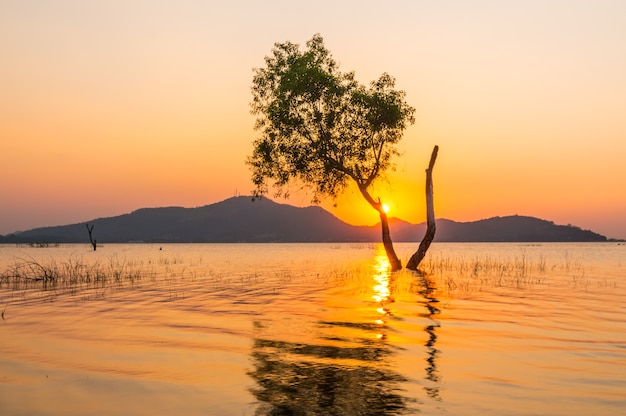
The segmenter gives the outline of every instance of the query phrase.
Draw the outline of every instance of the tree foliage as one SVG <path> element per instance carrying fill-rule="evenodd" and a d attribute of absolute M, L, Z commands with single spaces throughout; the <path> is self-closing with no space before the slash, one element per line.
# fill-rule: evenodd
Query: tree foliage
<path fill-rule="evenodd" d="M 414 122 L 414 109 L 405 102 L 405 92 L 394 89 L 396 80 L 385 72 L 368 86 L 356 82 L 354 72 L 341 72 L 337 63 L 326 48 L 322 37 L 317 33 L 307 42 L 305 50 L 300 50 L 299 45 L 289 42 L 275 44 L 271 55 L 265 58 L 265 67 L 255 69 L 252 87 L 252 113 L 257 116 L 255 128 L 261 134 L 254 142 L 254 151 L 247 161 L 251 168 L 255 196 L 267 195 L 270 187 L 274 188 L 276 196 L 288 196 L 288 186 L 294 182 L 313 190 L 313 200 L 317 202 L 324 197 L 336 198 L 352 180 L 369 203 L 380 212 L 382 204 L 371 197 L 367 189 L 393 167 L 393 158 L 398 155 L 397 145 L 406 127 Z"/>

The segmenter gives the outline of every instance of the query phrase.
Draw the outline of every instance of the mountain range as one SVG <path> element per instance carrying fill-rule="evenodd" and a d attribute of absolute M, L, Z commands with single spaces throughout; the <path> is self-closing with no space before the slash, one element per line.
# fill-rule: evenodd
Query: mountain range
<path fill-rule="evenodd" d="M 156 243 L 223 243 L 246 242 L 252 243 L 271 242 L 377 242 L 381 240 L 380 224 L 369 226 L 354 226 L 343 222 L 321 207 L 313 206 L 301 208 L 275 202 L 266 198 L 252 200 L 250 196 L 238 196 L 213 204 L 195 208 L 171 207 L 138 209 L 132 213 L 74 224 L 41 228 L 0 236 L 0 243 L 89 243 L 89 237 L 85 223 L 94 226 L 93 237 L 99 243 L 151 242 Z M 444 242 L 565 242 L 608 241 L 605 236 L 570 225 L 557 225 L 552 222 L 532 217 L 515 215 L 468 222 L 457 222 L 445 219 L 438 219 L 435 241 Z M 392 240 L 399 242 L 419 242 L 426 231 L 426 223 L 414 224 L 395 218 L 389 218 Z"/>

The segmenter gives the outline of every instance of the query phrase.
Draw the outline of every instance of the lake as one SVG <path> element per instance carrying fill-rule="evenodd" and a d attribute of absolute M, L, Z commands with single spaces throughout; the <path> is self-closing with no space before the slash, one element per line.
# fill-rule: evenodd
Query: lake
<path fill-rule="evenodd" d="M 626 245 L 615 243 L 560 243 L 538 244 L 498 243 L 434 243 L 423 263 L 423 274 L 404 270 L 391 273 L 381 245 L 373 244 L 106 244 L 94 252 L 88 244 L 50 247 L 0 246 L 0 415 L 143 415 L 166 414 L 199 415 L 559 415 L 624 414 L 626 407 Z M 404 264 L 418 244 L 395 244 Z"/>

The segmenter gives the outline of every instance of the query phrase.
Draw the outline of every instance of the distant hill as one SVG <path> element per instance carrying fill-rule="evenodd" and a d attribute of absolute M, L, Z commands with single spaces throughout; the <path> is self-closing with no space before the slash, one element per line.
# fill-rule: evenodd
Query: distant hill
<path fill-rule="evenodd" d="M 606 237 L 588 230 L 583 230 L 578 227 L 567 225 L 557 225 L 552 222 L 532 217 L 515 215 L 514 216 L 496 217 L 470 222 L 457 222 L 445 219 L 436 220 L 437 229 L 434 241 L 445 242 L 582 242 L 607 241 Z M 399 241 L 410 241 L 409 236 L 416 233 L 423 236 L 426 228 L 425 223 L 407 227 L 395 233 L 393 237 Z"/>
<path fill-rule="evenodd" d="M 244 242 L 380 242 L 380 226 L 353 226 L 343 222 L 325 210 L 319 207 L 300 208 L 263 199 L 252 201 L 250 197 L 243 196 L 231 198 L 221 202 L 197 208 L 167 207 L 163 208 L 142 208 L 131 213 L 113 217 L 95 219 L 87 222 L 94 225 L 94 238 L 100 243 L 150 242 L 156 243 L 209 242 L 223 243 Z M 531 217 L 519 216 L 509 216 L 462 223 L 444 219 L 437 220 L 437 230 L 435 241 L 444 242 L 554 242 L 607 241 L 605 236 L 573 226 L 556 225 L 551 222 Z M 39 228 L 0 237 L 0 243 L 89 243 L 88 233 L 84 222 L 77 224 Z M 390 218 L 390 226 L 393 240 L 399 242 L 411 242 L 420 241 L 425 232 L 426 224 L 413 224 L 394 218 Z"/>

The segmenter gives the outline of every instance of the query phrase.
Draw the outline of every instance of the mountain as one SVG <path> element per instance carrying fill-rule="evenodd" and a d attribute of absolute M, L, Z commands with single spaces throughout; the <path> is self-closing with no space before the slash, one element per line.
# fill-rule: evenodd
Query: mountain
<path fill-rule="evenodd" d="M 253 200 L 249 197 L 243 196 L 231 198 L 215 204 L 194 208 L 173 207 L 140 209 L 128 214 L 88 221 L 89 225 L 94 225 L 93 237 L 100 243 L 150 242 L 161 243 L 194 242 L 254 242 L 380 242 L 380 226 L 353 226 L 343 222 L 322 208 L 313 206 L 302 208 L 277 203 L 265 198 Z M 519 216 L 509 216 L 462 223 L 444 219 L 437 220 L 437 233 L 434 241 L 447 242 L 504 242 L 607 241 L 606 237 L 577 227 L 557 225 L 551 222 L 531 217 Z M 89 243 L 88 233 L 84 222 L 70 225 L 40 228 L 0 237 L 0 243 L 34 243 L 38 242 L 59 243 Z M 426 223 L 412 224 L 396 218 L 389 218 L 391 234 L 394 241 L 420 241 L 426 230 Z"/>
<path fill-rule="evenodd" d="M 436 220 L 437 229 L 434 241 L 445 242 L 580 242 L 607 241 L 606 237 L 588 230 L 583 230 L 578 227 L 567 225 L 557 225 L 550 221 L 539 219 L 532 217 L 515 215 L 513 216 L 497 217 L 464 223 L 443 219 Z M 420 224 L 412 227 L 408 227 L 392 235 L 399 241 L 410 241 L 409 236 L 415 234 L 424 235 L 426 228 L 425 224 Z"/>

